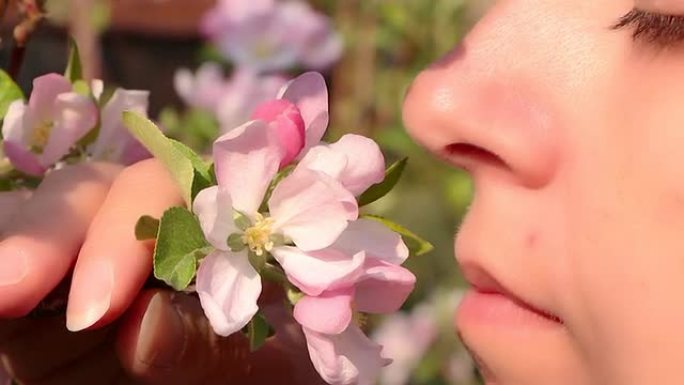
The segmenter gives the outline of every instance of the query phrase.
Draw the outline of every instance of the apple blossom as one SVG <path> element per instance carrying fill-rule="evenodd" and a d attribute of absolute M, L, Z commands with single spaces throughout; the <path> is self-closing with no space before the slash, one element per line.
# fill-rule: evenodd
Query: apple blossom
<path fill-rule="evenodd" d="M 32 93 L 27 104 L 20 100 L 11 103 L 4 119 L 2 130 L 4 142 L 4 152 L 17 169 L 30 175 L 39 176 L 70 152 L 73 146 L 97 124 L 97 108 L 90 98 L 76 93 L 68 80 L 59 74 L 47 74 L 34 79 Z"/>
<path fill-rule="evenodd" d="M 350 258 L 334 251 L 318 251 L 332 244 L 358 214 L 355 198 L 335 180 L 325 174 L 304 168 L 296 168 L 276 186 L 267 202 L 268 213 L 259 212 L 263 199 L 269 186 L 287 155 L 278 138 L 278 127 L 256 119 L 226 134 L 214 143 L 214 158 L 218 185 L 203 190 L 196 197 L 193 207 L 208 241 L 217 250 L 202 261 L 197 274 L 197 291 L 213 327 L 218 334 L 225 335 L 231 334 L 245 326 L 257 311 L 256 302 L 261 290 L 261 284 L 257 272 L 249 261 L 249 256 L 263 256 L 266 252 L 291 255 L 291 262 L 281 266 L 305 287 L 321 292 L 343 282 L 359 272 L 365 258 L 362 252 Z"/>
<path fill-rule="evenodd" d="M 221 53 L 235 62 L 238 67 L 252 68 L 260 72 L 288 69 L 296 65 L 301 65 L 313 69 L 324 69 L 336 61 L 342 53 L 342 41 L 339 35 L 334 31 L 328 18 L 312 9 L 306 2 L 297 0 L 282 1 L 270 0 L 250 1 L 248 5 L 244 1 L 228 0 L 220 0 L 216 6 L 208 12 L 202 22 L 201 30 L 217 47 Z"/>
<path fill-rule="evenodd" d="M 127 111 L 134 111 L 146 116 L 148 107 L 149 91 L 139 90 L 129 90 L 117 88 L 111 98 L 102 109 L 100 117 L 100 126 L 98 137 L 86 150 L 92 159 L 115 162 L 128 165 L 149 157 L 149 152 L 131 135 L 122 122 L 122 112 Z M 100 92 L 95 91 L 97 98 Z"/>

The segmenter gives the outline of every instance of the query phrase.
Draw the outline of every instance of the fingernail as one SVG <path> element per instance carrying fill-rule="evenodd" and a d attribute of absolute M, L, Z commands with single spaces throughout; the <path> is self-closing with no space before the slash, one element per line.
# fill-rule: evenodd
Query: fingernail
<path fill-rule="evenodd" d="M 5 252 L 0 253 L 0 287 L 15 285 L 21 282 L 27 276 L 28 268 L 26 257 L 21 251 L 13 250 Z"/>
<path fill-rule="evenodd" d="M 141 324 L 136 353 L 138 360 L 150 366 L 158 368 L 171 368 L 179 363 L 185 351 L 186 339 L 185 327 L 182 319 L 168 293 L 161 292 L 154 295 L 149 303 Z"/>
<path fill-rule="evenodd" d="M 94 261 L 77 270 L 77 274 L 74 278 L 71 289 L 67 311 L 67 329 L 73 332 L 81 331 L 91 326 L 101 319 L 109 309 L 111 301 L 113 282 L 113 274 L 111 266 L 108 262 L 103 260 L 99 261 Z"/>

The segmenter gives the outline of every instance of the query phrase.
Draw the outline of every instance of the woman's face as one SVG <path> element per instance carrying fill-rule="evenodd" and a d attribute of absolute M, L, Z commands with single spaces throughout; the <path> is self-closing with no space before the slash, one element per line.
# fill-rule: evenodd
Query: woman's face
<path fill-rule="evenodd" d="M 405 103 L 405 122 L 414 138 L 432 152 L 473 174 L 475 197 L 456 240 L 456 256 L 468 280 L 477 288 L 467 296 L 456 316 L 456 327 L 484 370 L 488 383 L 500 385 L 569 384 L 681 384 L 684 355 L 684 44 L 669 46 L 631 38 L 633 29 L 610 29 L 635 6 L 671 15 L 684 10 L 682 0 L 500 0 L 453 52 L 422 73 L 412 86 Z"/>

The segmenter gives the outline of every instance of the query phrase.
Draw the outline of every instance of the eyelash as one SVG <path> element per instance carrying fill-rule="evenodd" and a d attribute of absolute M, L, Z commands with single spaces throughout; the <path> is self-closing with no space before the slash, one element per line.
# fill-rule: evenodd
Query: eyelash
<path fill-rule="evenodd" d="M 633 29 L 632 36 L 635 41 L 641 41 L 657 45 L 661 47 L 667 47 L 684 42 L 684 15 L 667 15 L 644 11 L 635 8 L 619 19 L 612 29 L 617 30 L 628 28 Z"/>

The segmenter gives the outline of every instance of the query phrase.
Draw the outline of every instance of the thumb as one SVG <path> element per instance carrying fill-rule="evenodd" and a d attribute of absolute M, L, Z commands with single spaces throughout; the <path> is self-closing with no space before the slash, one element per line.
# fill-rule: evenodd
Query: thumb
<path fill-rule="evenodd" d="M 123 367 L 134 380 L 150 385 L 223 384 L 251 384 L 256 385 L 277 383 L 300 384 L 315 384 L 322 383 L 311 365 L 303 339 L 296 335 L 298 331 L 294 324 L 286 325 L 281 314 L 275 328 L 277 333 L 258 351 L 250 352 L 248 340 L 239 332 L 227 338 L 216 335 L 211 328 L 196 297 L 165 291 L 146 291 L 139 296 L 122 323 L 117 342 L 117 351 Z M 273 319 L 274 306 L 261 304 L 270 323 Z"/>

